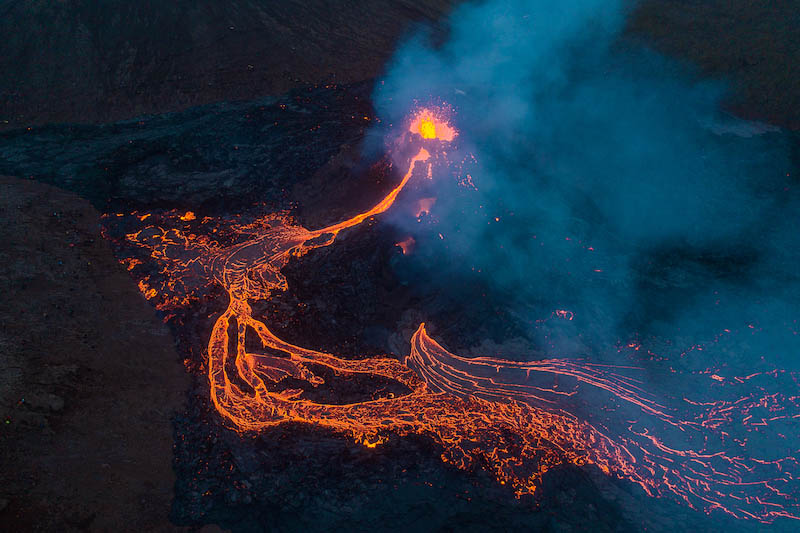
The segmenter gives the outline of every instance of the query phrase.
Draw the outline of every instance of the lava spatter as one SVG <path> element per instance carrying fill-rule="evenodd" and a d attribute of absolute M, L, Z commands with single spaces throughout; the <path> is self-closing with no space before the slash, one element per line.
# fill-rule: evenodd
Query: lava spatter
<path fill-rule="evenodd" d="M 457 131 L 442 117 L 443 111 L 424 108 L 419 110 L 412 116 L 409 127 L 409 132 L 418 135 L 423 139 L 430 140 L 438 140 L 446 142 L 452 142 L 457 135 Z"/>

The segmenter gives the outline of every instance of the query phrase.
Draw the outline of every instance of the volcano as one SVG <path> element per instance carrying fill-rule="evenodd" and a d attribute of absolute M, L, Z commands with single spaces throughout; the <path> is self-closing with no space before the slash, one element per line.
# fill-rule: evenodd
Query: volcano
<path fill-rule="evenodd" d="M 33 126 L 0 133 L 0 173 L 36 179 L 2 178 L 6 252 L 2 274 L 12 296 L 0 341 L 9 372 L 1 391 L 7 438 L 0 517 L 17 528 L 152 529 L 219 527 L 236 531 L 424 529 L 761 530 L 792 530 L 800 518 L 796 422 L 800 417 L 797 367 L 786 358 L 798 337 L 793 262 L 796 240 L 785 223 L 795 204 L 795 164 L 782 158 L 796 136 L 771 125 L 711 112 L 705 82 L 688 86 L 680 68 L 641 79 L 643 66 L 663 65 L 650 55 L 626 55 L 631 40 L 614 41 L 620 62 L 542 67 L 521 86 L 514 77 L 521 47 L 479 38 L 491 25 L 473 24 L 466 40 L 482 42 L 469 55 L 458 48 L 469 9 L 492 9 L 491 1 L 457 10 L 450 33 L 424 30 L 401 48 L 382 79 L 353 83 L 289 83 L 296 88 L 280 96 L 215 104 L 113 123 Z M 31 492 L 36 475 L 57 479 L 57 463 L 45 448 L 31 473 L 15 475 L 26 443 L 67 431 L 71 438 L 54 437 L 81 488 L 58 484 Z M 54 508 L 59 489 L 67 502 L 81 501 L 82 490 L 136 470 L 100 503 Z M 560 60 L 576 48 L 589 60 L 608 51 L 578 39 L 550 54 Z M 531 17 L 513 10 L 496 18 L 496 28 L 527 26 Z M 118 493 L 125 501 L 123 526 L 105 515 Z M 486 64 L 491 76 L 479 68 L 452 68 L 471 56 Z M 546 40 L 552 27 L 567 33 L 555 16 L 537 38 Z M 26 302 L 52 296 L 56 312 Z M 725 218 L 725 231 L 697 223 Z M 85 351 L 75 364 L 52 363 Z M 83 408 L 100 415 L 82 424 Z M 219 99 L 198 94 L 191 104 Z M 103 121 L 119 116 L 98 108 Z M 169 518 L 154 518 L 170 504 Z"/>

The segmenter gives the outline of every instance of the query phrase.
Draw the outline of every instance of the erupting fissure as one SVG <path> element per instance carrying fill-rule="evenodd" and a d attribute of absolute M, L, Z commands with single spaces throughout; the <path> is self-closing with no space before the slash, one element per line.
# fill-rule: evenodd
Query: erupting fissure
<path fill-rule="evenodd" d="M 148 298 L 160 298 L 159 306 L 167 311 L 191 304 L 192 288 L 216 282 L 228 292 L 229 306 L 215 321 L 207 347 L 210 396 L 218 412 L 241 430 L 256 431 L 293 420 L 332 428 L 371 448 L 385 442 L 389 435 L 425 434 L 442 447 L 442 460 L 464 470 L 481 464 L 520 495 L 533 493 L 545 472 L 561 464 L 595 465 L 604 472 L 634 481 L 650 495 L 672 494 L 696 509 L 720 509 L 734 516 L 769 522 L 779 517 L 798 518 L 797 461 L 791 457 L 754 457 L 745 443 L 732 442 L 727 429 L 775 396 L 751 394 L 736 402 L 680 400 L 670 408 L 644 390 L 632 367 L 611 367 L 578 360 L 549 359 L 526 363 L 490 357 L 464 358 L 449 352 L 429 336 L 423 323 L 412 336 L 410 353 L 402 362 L 392 357 L 351 360 L 290 344 L 275 336 L 253 312 L 251 302 L 268 299 L 276 292 L 289 289 L 281 271 L 291 258 L 300 257 L 315 248 L 333 244 L 339 233 L 389 209 L 415 173 L 435 164 L 430 154 L 456 138 L 455 128 L 426 109 L 413 116 L 407 132 L 422 146 L 412 158 L 399 184 L 372 208 L 345 221 L 314 231 L 292 224 L 286 215 L 271 215 L 245 225 L 226 222 L 231 232 L 245 237 L 240 243 L 222 247 L 214 238 L 217 228 L 202 237 L 183 229 L 151 225 L 127 236 L 128 242 L 147 249 L 152 259 L 162 263 L 165 280 L 160 286 L 147 278 L 139 283 Z M 401 396 L 347 404 L 322 404 L 305 398 L 302 390 L 277 386 L 287 377 L 317 386 L 324 380 L 311 369 L 321 365 L 338 374 L 365 374 L 397 380 L 411 391 Z M 580 392 L 588 389 L 626 407 L 615 414 L 599 410 L 590 416 L 579 417 Z M 772 403 L 773 417 L 790 420 L 800 418 L 796 397 Z M 186 215 L 167 214 L 193 228 L 214 226 L 209 218 L 200 221 Z M 266 355 L 251 347 L 260 344 L 266 353 L 282 353 L 286 356 Z M 141 265 L 131 258 L 129 270 Z M 158 218 L 135 214 L 142 221 Z M 559 377 L 561 386 L 553 386 L 554 375 Z"/>

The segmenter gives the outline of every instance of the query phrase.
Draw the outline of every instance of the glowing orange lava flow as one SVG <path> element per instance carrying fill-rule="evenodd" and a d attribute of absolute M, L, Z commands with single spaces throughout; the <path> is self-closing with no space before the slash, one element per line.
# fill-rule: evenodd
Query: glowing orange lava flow
<path fill-rule="evenodd" d="M 421 164 L 432 165 L 426 147 L 413 156 L 400 183 L 374 207 L 343 222 L 313 231 L 291 223 L 286 216 L 269 216 L 245 225 L 228 224 L 244 241 L 224 247 L 210 237 L 189 232 L 206 223 L 172 214 L 170 225 L 194 223 L 181 229 L 150 226 L 127 236 L 129 242 L 145 248 L 163 267 L 161 285 L 145 278 L 139 285 L 148 298 L 162 297 L 158 307 L 168 311 L 192 303 L 191 293 L 214 281 L 224 287 L 230 297 L 228 307 L 215 321 L 207 347 L 210 396 L 218 412 L 241 430 L 258 430 L 290 421 L 320 425 L 345 434 L 370 448 L 385 442 L 389 432 L 399 435 L 416 434 L 428 436 L 442 447 L 442 460 L 459 468 L 482 466 L 520 495 L 533 493 L 544 472 L 561 464 L 594 465 L 606 473 L 638 483 L 649 495 L 672 495 L 701 510 L 719 509 L 737 517 L 768 522 L 780 517 L 799 518 L 797 478 L 800 467 L 793 457 L 754 457 L 745 444 L 730 442 L 730 426 L 764 406 L 772 406 L 772 418 L 800 419 L 798 397 L 783 401 L 772 395 L 751 395 L 734 402 L 679 402 L 680 407 L 668 407 L 642 389 L 642 383 L 629 375 L 639 369 L 556 359 L 520 362 L 488 357 L 466 358 L 450 353 L 428 335 L 422 323 L 411 338 L 411 351 L 403 363 L 392 357 L 351 360 L 290 344 L 278 338 L 253 313 L 250 303 L 289 288 L 281 270 L 292 257 L 300 257 L 315 248 L 332 244 L 339 233 L 389 209 Z M 290 377 L 315 387 L 325 383 L 318 370 L 324 367 L 336 374 L 363 374 L 393 379 L 410 391 L 402 396 L 345 404 L 324 404 L 309 400 L 300 389 L 286 388 Z M 424 111 L 413 119 L 410 131 L 429 141 L 448 141 L 456 135 L 453 128 Z M 596 409 L 581 418 L 581 396 L 590 391 L 593 404 L 603 399 L 622 406 L 610 415 Z M 140 266 L 130 259 L 129 270 Z M 552 385 L 557 376 L 562 386 Z"/>

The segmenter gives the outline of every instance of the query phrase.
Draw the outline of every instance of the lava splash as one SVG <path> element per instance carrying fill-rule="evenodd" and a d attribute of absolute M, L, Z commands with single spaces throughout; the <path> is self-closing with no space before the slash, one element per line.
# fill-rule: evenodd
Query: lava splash
<path fill-rule="evenodd" d="M 418 111 L 412 118 L 410 122 L 409 131 L 413 134 L 419 135 L 422 139 L 431 140 L 436 139 L 446 142 L 452 142 L 457 135 L 457 131 L 442 117 L 444 111 L 429 109 L 425 108 Z"/>
<path fill-rule="evenodd" d="M 289 288 L 282 271 L 291 258 L 300 258 L 313 249 L 333 244 L 340 233 L 388 210 L 415 174 L 428 174 L 437 160 L 430 155 L 455 139 L 457 131 L 432 110 L 421 110 L 411 118 L 408 131 L 419 148 L 397 186 L 372 208 L 340 223 L 312 231 L 292 222 L 286 213 L 270 214 L 250 223 L 166 213 L 161 215 L 133 214 L 147 227 L 126 236 L 129 244 L 142 248 L 161 266 L 161 280 L 141 279 L 139 288 L 166 313 L 192 304 L 196 295 L 216 284 L 228 293 L 228 308 L 216 319 L 207 345 L 209 393 L 218 412 L 242 431 L 256 431 L 292 420 L 331 428 L 370 448 L 384 443 L 389 433 L 425 435 L 442 447 L 441 460 L 460 469 L 487 468 L 499 482 L 511 486 L 517 495 L 533 494 L 545 472 L 562 464 L 594 465 L 607 474 L 635 482 L 652 496 L 669 495 L 703 511 L 721 510 L 737 517 L 769 522 L 779 518 L 800 519 L 798 477 L 800 466 L 795 458 L 760 456 L 744 440 L 733 438 L 741 420 L 769 405 L 770 417 L 763 424 L 800 419 L 800 398 L 779 396 L 767 390 L 771 381 L 788 380 L 796 390 L 798 377 L 787 373 L 758 376 L 766 385 L 733 401 L 678 398 L 666 400 L 647 393 L 637 368 L 604 366 L 580 360 L 551 359 L 529 362 L 511 361 L 490 356 L 466 358 L 453 354 L 430 337 L 422 323 L 411 339 L 411 351 L 402 361 L 391 357 L 352 360 L 290 344 L 275 336 L 253 312 L 251 304 Z M 325 382 L 318 368 L 324 367 L 336 374 L 363 374 L 395 380 L 409 391 L 396 397 L 344 404 L 312 402 L 290 384 L 300 380 L 315 388 Z M 626 406 L 622 411 L 581 415 L 599 397 Z M 135 271 L 141 265 L 129 259 L 126 266 Z M 557 376 L 562 386 L 552 385 Z"/>

